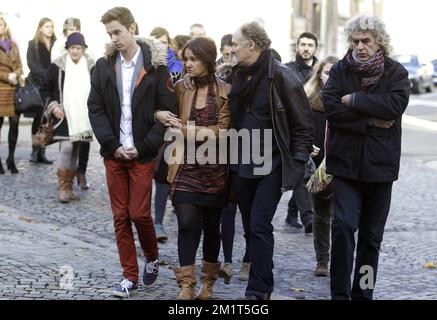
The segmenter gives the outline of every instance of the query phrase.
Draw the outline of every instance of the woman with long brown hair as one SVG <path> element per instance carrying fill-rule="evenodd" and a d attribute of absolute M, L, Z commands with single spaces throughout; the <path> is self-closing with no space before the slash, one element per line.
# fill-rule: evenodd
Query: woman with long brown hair
<path fill-rule="evenodd" d="M 14 97 L 16 87 L 19 83 L 23 72 L 19 51 L 17 45 L 11 38 L 11 33 L 7 24 L 4 18 L 0 16 L 0 130 L 1 130 L 5 116 L 9 118 L 9 132 L 8 139 L 9 151 L 6 163 L 7 167 L 13 175 L 18 173 L 15 163 L 14 156 L 18 137 L 19 117 L 21 116 L 15 114 Z M 0 159 L 0 174 L 4 174 L 5 172 Z"/>
<path fill-rule="evenodd" d="M 312 111 L 315 130 L 314 135 L 314 145 L 321 150 L 316 155 L 312 154 L 316 166 L 319 167 L 325 156 L 325 145 L 326 119 L 325 110 L 321 95 L 323 88 L 329 77 L 331 67 L 339 61 L 334 57 L 328 57 L 319 62 L 314 68 L 313 74 L 304 87 L 306 93 L 308 97 Z M 316 255 L 317 265 L 315 271 L 316 276 L 324 277 L 328 276 L 329 270 L 328 266 L 330 253 L 330 230 L 331 224 L 332 202 L 331 195 L 312 194 L 314 208 L 313 227 L 314 244 Z"/>
<path fill-rule="evenodd" d="M 203 250 L 202 273 L 201 279 L 202 287 L 196 297 L 198 299 L 208 299 L 212 297 L 214 283 L 217 279 L 220 268 L 220 263 L 218 259 L 220 248 L 220 226 L 221 210 L 227 205 L 228 181 L 227 177 L 228 165 L 219 164 L 220 154 L 216 154 L 214 163 L 200 164 L 197 158 L 194 164 L 188 164 L 187 157 L 198 154 L 200 144 L 196 143 L 195 150 L 188 150 L 181 164 L 169 164 L 168 180 L 171 184 L 170 195 L 177 214 L 178 224 L 178 250 L 180 267 L 175 269 L 176 278 L 181 290 L 178 299 L 185 300 L 194 300 L 194 289 L 196 284 L 195 269 L 195 259 L 203 230 Z M 228 129 L 230 124 L 230 113 L 228 101 L 229 85 L 223 82 L 215 75 L 217 50 L 214 42 L 210 39 L 202 37 L 191 40 L 184 48 L 182 52 L 186 71 L 194 83 L 194 90 L 187 89 L 182 80 L 176 83 L 175 88 L 179 104 L 179 120 L 168 112 L 158 112 L 155 117 L 163 124 L 182 134 L 187 142 L 187 135 L 196 134 L 201 130 L 207 130 L 211 139 L 218 144 L 219 129 Z M 195 122 L 195 133 L 188 126 L 188 122 Z"/>
<path fill-rule="evenodd" d="M 54 23 L 48 18 L 42 18 L 39 22 L 37 30 L 33 39 L 29 42 L 27 54 L 27 61 L 30 71 L 27 79 L 34 86 L 39 89 L 43 82 L 44 82 L 47 71 L 51 64 L 51 50 L 56 40 L 56 36 L 54 32 Z M 32 145 L 32 152 L 30 162 L 35 163 L 51 164 L 54 162 L 48 160 L 45 155 L 45 148 L 39 148 Z M 34 119 L 32 125 L 32 136 L 36 133 L 40 124 L 43 110 L 39 112 L 31 115 Z"/>

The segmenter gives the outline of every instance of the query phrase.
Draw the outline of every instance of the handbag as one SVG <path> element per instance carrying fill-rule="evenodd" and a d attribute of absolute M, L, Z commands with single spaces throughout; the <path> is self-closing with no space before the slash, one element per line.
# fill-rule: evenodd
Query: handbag
<path fill-rule="evenodd" d="M 45 110 L 47 108 L 47 104 L 44 108 L 44 112 L 41 121 L 40 125 L 36 133 L 32 137 L 32 145 L 36 147 L 44 147 L 53 143 L 57 142 L 59 140 L 54 140 L 54 133 L 57 128 L 61 125 L 64 119 L 64 117 L 54 125 L 53 123 L 55 118 L 53 117 L 47 117 Z"/>
<path fill-rule="evenodd" d="M 58 142 L 54 140 L 54 133 L 55 129 L 59 127 L 63 123 L 64 117 L 55 125 L 53 124 L 54 120 L 54 117 L 47 114 L 47 108 L 50 106 L 49 99 L 47 99 L 43 107 L 43 113 L 39 127 L 36 133 L 32 137 L 32 142 L 33 146 L 40 147 L 44 147 L 53 143 Z M 62 74 L 60 68 L 58 78 L 58 85 L 60 89 L 60 101 L 62 105 L 63 99 L 63 93 L 61 88 Z"/>
<path fill-rule="evenodd" d="M 316 194 L 320 196 L 330 198 L 332 191 L 330 186 L 333 176 L 326 173 L 326 158 L 324 158 L 321 164 L 311 176 L 306 186 L 308 190 L 311 194 Z"/>
<path fill-rule="evenodd" d="M 38 89 L 30 82 L 26 82 L 25 86 L 18 86 L 15 93 L 15 110 L 17 114 L 28 113 L 32 113 L 39 112 L 43 107 L 44 103 L 41 97 Z"/>
<path fill-rule="evenodd" d="M 53 119 L 42 119 L 39 127 L 37 131 L 32 137 L 32 145 L 36 147 L 44 147 L 48 145 L 53 143 L 54 133 Z M 44 115 L 43 118 L 45 118 Z"/>

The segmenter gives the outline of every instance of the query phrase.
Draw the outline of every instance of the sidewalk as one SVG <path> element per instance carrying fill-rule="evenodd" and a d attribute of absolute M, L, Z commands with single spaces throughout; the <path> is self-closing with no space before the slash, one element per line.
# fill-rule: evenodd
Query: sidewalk
<path fill-rule="evenodd" d="M 121 279 L 121 271 L 114 237 L 112 217 L 101 158 L 98 153 L 98 145 L 94 142 L 91 149 L 88 177 L 92 187 L 89 191 L 75 190 L 83 197 L 81 202 L 62 205 L 56 201 L 56 166 L 31 165 L 28 161 L 31 145 L 24 139 L 30 136 L 30 127 L 22 124 L 16 157 L 20 175 L 12 176 L 8 173 L 0 178 L 0 299 L 112 299 L 111 292 Z M 436 210 L 437 198 L 435 186 L 437 171 L 407 151 L 402 160 L 400 180 L 394 186 L 392 206 L 381 252 L 379 272 L 375 295 L 375 299 L 437 299 L 437 270 L 425 269 L 425 264 L 432 261 L 437 262 L 437 223 Z M 314 276 L 315 258 L 312 236 L 291 228 L 284 223 L 290 192 L 283 196 L 273 223 L 275 227 L 275 250 L 274 259 L 275 291 L 272 298 L 279 300 L 314 300 L 330 298 L 329 278 L 318 278 Z M 153 290 L 145 290 L 142 286 L 140 293 L 131 299 L 175 299 L 178 291 L 172 268 L 177 264 L 177 220 L 171 210 L 167 210 L 164 225 L 170 237 L 168 243 L 160 245 L 160 258 L 162 262 L 159 281 Z M 215 288 L 215 298 L 234 300 L 244 297 L 245 283 L 236 279 L 244 247 L 240 215 L 237 215 L 234 255 L 234 275 L 229 286 L 223 283 L 223 279 L 219 279 Z M 0 156 L 5 159 L 7 129 L 2 129 Z M 47 153 L 50 160 L 57 157 L 58 145 L 48 147 Z M 197 263 L 199 275 L 201 251 L 199 251 Z M 139 257 L 141 272 L 144 265 L 143 260 Z M 428 155 L 427 160 L 433 159 L 433 155 Z"/>

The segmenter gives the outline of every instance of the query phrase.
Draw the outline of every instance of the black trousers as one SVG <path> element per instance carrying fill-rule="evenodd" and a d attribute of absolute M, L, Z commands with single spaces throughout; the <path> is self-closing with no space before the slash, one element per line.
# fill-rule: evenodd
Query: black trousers
<path fill-rule="evenodd" d="M 383 239 L 383 235 L 390 208 L 392 187 L 393 183 L 363 183 L 334 177 L 333 183 L 334 205 L 334 216 L 332 228 L 331 286 L 331 295 L 333 300 L 372 300 L 376 280 L 380 247 Z M 351 289 L 351 275 L 353 268 L 353 263 L 355 247 L 355 239 L 354 234 L 358 229 L 358 238 L 353 285 Z"/>
<path fill-rule="evenodd" d="M 310 195 L 307 188 L 306 189 L 306 184 L 308 179 L 304 179 L 296 189 L 294 189 L 291 197 L 288 204 L 288 215 L 297 218 L 298 216 L 298 211 L 300 212 L 301 222 L 305 225 L 312 222 L 313 216 L 313 206 Z"/>
<path fill-rule="evenodd" d="M 90 148 L 90 142 L 82 141 L 79 144 L 79 155 L 77 171 L 84 174 L 86 173 L 89 158 Z"/>
<path fill-rule="evenodd" d="M 243 216 L 243 224 L 249 225 L 248 235 L 249 243 L 248 249 L 251 265 L 248 284 L 246 290 L 246 295 L 254 295 L 261 299 L 264 299 L 273 292 L 274 281 L 273 274 L 273 262 L 274 240 L 272 221 L 281 197 L 282 174 L 280 168 L 269 175 L 258 179 L 248 179 L 236 177 L 234 181 L 235 182 L 238 204 Z"/>

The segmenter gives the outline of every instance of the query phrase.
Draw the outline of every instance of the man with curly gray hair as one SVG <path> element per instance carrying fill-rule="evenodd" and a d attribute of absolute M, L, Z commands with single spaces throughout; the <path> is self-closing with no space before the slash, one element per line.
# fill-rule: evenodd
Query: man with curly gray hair
<path fill-rule="evenodd" d="M 237 130 L 248 130 L 252 135 L 251 147 L 258 146 L 260 152 L 271 160 L 268 172 L 259 173 L 259 165 L 251 156 L 250 163 L 243 163 L 243 146 L 239 145 L 238 156 L 238 164 L 231 166 L 232 176 L 236 191 L 238 204 L 241 212 L 250 262 L 251 262 L 248 283 L 245 294 L 246 299 L 255 300 L 269 299 L 273 289 L 273 256 L 274 242 L 272 221 L 283 192 L 293 189 L 298 186 L 304 175 L 305 165 L 309 158 L 309 153 L 312 148 L 313 135 L 313 127 L 309 103 L 301 83 L 291 70 L 276 59 L 270 48 L 271 42 L 265 30 L 255 21 L 242 26 L 234 33 L 232 41 L 232 51 L 237 59 L 236 71 L 232 80 L 232 88 L 229 95 L 231 110 L 231 126 Z M 270 134 L 270 139 L 265 138 Z"/>
<path fill-rule="evenodd" d="M 331 294 L 334 299 L 372 300 L 376 279 L 380 246 L 383 239 L 384 228 L 389 214 L 393 182 L 398 179 L 401 150 L 401 128 L 402 116 L 409 102 L 410 88 L 408 73 L 403 66 L 389 57 L 390 49 L 390 39 L 382 22 L 377 17 L 362 15 L 352 19 L 345 28 L 349 49 L 344 59 L 332 67 L 329 79 L 323 91 L 323 100 L 330 129 L 327 140 L 327 172 L 333 176 L 332 188 L 334 197 L 334 219 L 332 225 L 332 233 Z M 356 245 L 354 235 L 358 230 L 358 238 L 354 277 L 351 285 L 351 275 L 353 268 L 354 249 Z"/>

